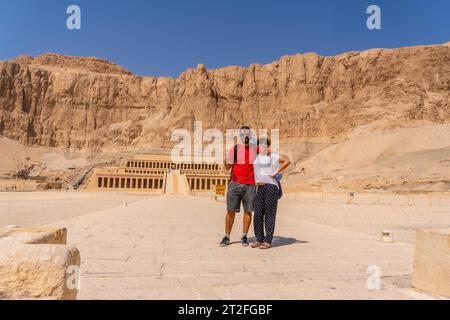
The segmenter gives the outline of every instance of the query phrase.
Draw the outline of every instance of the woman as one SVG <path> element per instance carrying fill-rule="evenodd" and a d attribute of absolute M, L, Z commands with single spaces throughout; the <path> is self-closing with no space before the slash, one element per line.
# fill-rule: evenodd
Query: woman
<path fill-rule="evenodd" d="M 251 246 L 252 248 L 267 249 L 271 248 L 274 233 L 278 201 L 281 193 L 281 186 L 276 177 L 289 166 L 290 161 L 287 157 L 271 152 L 271 144 L 270 140 L 266 138 L 261 138 L 258 143 L 259 147 L 259 153 L 254 162 L 254 173 L 257 186 L 256 205 L 254 217 L 254 228 L 256 240 Z"/>

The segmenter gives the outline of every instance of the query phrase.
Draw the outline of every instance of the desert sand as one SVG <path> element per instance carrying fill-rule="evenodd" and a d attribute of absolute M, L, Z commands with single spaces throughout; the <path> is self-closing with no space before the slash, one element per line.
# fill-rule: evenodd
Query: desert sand
<path fill-rule="evenodd" d="M 286 194 L 280 205 L 274 248 L 268 251 L 242 247 L 238 242 L 242 226 L 240 216 L 236 221 L 232 236 L 233 244 L 227 248 L 219 248 L 218 243 L 222 237 L 225 203 L 205 197 L 166 195 L 159 196 L 105 193 L 53 192 L 35 193 L 0 193 L 0 225 L 14 224 L 23 225 L 47 225 L 67 227 L 69 242 L 81 249 L 82 269 L 80 299 L 325 299 L 440 299 L 440 297 L 418 292 L 410 288 L 414 247 L 414 233 L 416 229 L 450 227 L 450 197 L 443 196 L 431 202 L 426 196 L 376 195 L 372 194 L 356 195 L 352 203 L 348 205 L 346 194 L 326 194 L 314 193 Z M 367 268 L 371 265 L 380 266 L 382 274 L 382 288 L 372 291 L 367 289 Z M 380 230 L 390 229 L 394 234 L 395 243 L 381 243 Z"/>
<path fill-rule="evenodd" d="M 375 191 L 402 192 L 420 192 L 425 193 L 450 191 L 450 125 L 445 124 L 413 128 L 404 128 L 374 132 L 369 133 L 361 128 L 353 133 L 347 140 L 328 146 L 304 160 L 299 160 L 287 178 L 286 184 L 293 190 L 302 190 L 302 188 L 314 186 L 318 189 L 325 191 L 341 190 L 358 191 L 370 190 Z"/>

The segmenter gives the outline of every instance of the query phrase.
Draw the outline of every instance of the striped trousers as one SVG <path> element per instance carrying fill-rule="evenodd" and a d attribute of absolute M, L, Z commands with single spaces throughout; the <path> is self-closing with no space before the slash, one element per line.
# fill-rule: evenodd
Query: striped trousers
<path fill-rule="evenodd" d="M 254 216 L 254 230 L 257 242 L 263 243 L 264 242 L 271 244 L 272 243 L 275 229 L 275 223 L 277 210 L 278 198 L 278 187 L 274 185 L 270 184 L 265 184 L 267 185 L 258 186 L 257 190 L 256 201 L 256 206 Z"/>

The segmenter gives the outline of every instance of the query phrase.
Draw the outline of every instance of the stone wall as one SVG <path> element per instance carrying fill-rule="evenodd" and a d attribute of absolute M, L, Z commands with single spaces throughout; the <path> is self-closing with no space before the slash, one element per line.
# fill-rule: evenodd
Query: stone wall
<path fill-rule="evenodd" d="M 446 297 L 450 297 L 450 228 L 445 229 L 418 231 L 416 238 L 416 245 L 414 261 L 413 286 L 418 289 L 431 292 Z"/>

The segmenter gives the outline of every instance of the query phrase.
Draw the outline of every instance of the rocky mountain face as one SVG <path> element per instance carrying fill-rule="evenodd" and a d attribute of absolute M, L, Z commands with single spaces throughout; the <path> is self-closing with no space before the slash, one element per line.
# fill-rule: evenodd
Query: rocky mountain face
<path fill-rule="evenodd" d="M 203 120 L 203 128 L 236 128 L 243 124 L 248 124 L 255 128 L 279 128 L 282 139 L 313 139 L 317 138 L 338 139 L 358 130 L 371 131 L 450 122 L 450 43 L 445 45 L 426 46 L 395 49 L 374 49 L 362 52 L 351 52 L 332 57 L 324 57 L 311 53 L 286 56 L 268 65 L 253 64 L 246 68 L 234 66 L 208 70 L 202 65 L 184 72 L 177 79 L 136 76 L 121 67 L 100 59 L 69 57 L 52 54 L 46 54 L 35 58 L 26 56 L 9 61 L 0 62 L 0 135 L 28 145 L 82 149 L 135 148 L 141 146 L 170 146 L 170 132 L 176 128 L 192 129 L 194 120 Z"/>

